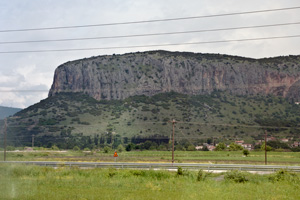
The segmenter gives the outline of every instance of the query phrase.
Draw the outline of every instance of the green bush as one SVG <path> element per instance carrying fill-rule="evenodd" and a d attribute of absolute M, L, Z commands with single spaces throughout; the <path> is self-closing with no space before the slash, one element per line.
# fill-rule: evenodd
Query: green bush
<path fill-rule="evenodd" d="M 58 151 L 60 149 L 55 145 L 54 145 L 50 148 L 53 150 L 54 150 Z"/>
<path fill-rule="evenodd" d="M 178 167 L 177 170 L 177 174 L 178 176 L 182 176 L 183 175 L 183 171 L 182 167 Z"/>
<path fill-rule="evenodd" d="M 116 169 L 112 168 L 110 168 L 108 173 L 108 177 L 112 178 L 112 177 L 116 175 Z"/>
<path fill-rule="evenodd" d="M 80 151 L 80 148 L 78 146 L 74 146 L 73 150 L 76 151 Z"/>
<path fill-rule="evenodd" d="M 118 144 L 117 151 L 119 152 L 123 152 L 125 149 L 121 143 L 119 146 Z"/>
<path fill-rule="evenodd" d="M 196 151 L 196 149 L 194 145 L 189 145 L 187 149 L 187 151 Z"/>
<path fill-rule="evenodd" d="M 243 155 L 247 156 L 246 157 L 250 154 L 249 150 L 245 149 L 243 151 Z"/>
<path fill-rule="evenodd" d="M 268 145 L 267 144 L 266 149 L 267 151 L 271 151 L 272 149 L 272 147 Z M 264 142 L 261 146 L 261 150 L 264 151 L 265 151 L 265 144 Z"/>
<path fill-rule="evenodd" d="M 246 173 L 241 172 L 237 170 L 233 170 L 226 172 L 224 178 L 224 179 L 228 181 L 232 181 L 238 183 L 244 183 L 248 181 L 248 178 L 246 177 Z"/>
<path fill-rule="evenodd" d="M 205 180 L 205 175 L 202 169 L 201 168 L 198 172 L 197 177 L 197 181 L 201 181 Z"/>
<path fill-rule="evenodd" d="M 216 146 L 215 151 L 222 151 L 226 149 L 227 148 L 225 144 L 226 143 L 221 143 L 223 142 L 220 143 Z"/>
<path fill-rule="evenodd" d="M 146 174 L 147 173 L 143 170 L 132 170 L 130 171 L 132 175 L 133 174 L 135 176 L 145 176 Z"/>
<path fill-rule="evenodd" d="M 285 181 L 294 182 L 298 183 L 300 180 L 298 175 L 294 173 L 290 172 L 285 169 L 281 169 L 277 171 L 275 172 L 277 173 L 272 174 L 269 178 L 270 181 L 274 182 Z"/>
<path fill-rule="evenodd" d="M 110 147 L 106 146 L 103 148 L 103 152 L 106 153 L 110 152 L 112 149 Z"/>
<path fill-rule="evenodd" d="M 235 143 L 231 143 L 229 146 L 229 150 L 232 151 L 244 150 L 243 149 L 243 147 L 242 146 Z"/>
<path fill-rule="evenodd" d="M 6 150 L 7 148 L 7 151 L 14 151 L 15 149 L 15 147 L 11 146 L 7 146 Z"/>

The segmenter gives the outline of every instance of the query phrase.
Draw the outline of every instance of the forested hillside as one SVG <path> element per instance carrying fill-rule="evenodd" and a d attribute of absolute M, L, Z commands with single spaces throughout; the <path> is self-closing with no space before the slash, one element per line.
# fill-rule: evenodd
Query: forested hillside
<path fill-rule="evenodd" d="M 300 133 L 299 127 L 300 119 L 300 106 L 291 103 L 281 97 L 252 95 L 253 96 L 238 96 L 216 91 L 209 95 L 197 95 L 191 96 L 173 92 L 155 95 L 151 97 L 145 96 L 135 96 L 122 100 L 98 101 L 86 95 L 78 93 L 62 93 L 46 99 L 18 113 L 8 121 L 8 144 L 13 145 L 31 145 L 32 134 L 35 136 L 35 146 L 49 146 L 56 145 L 62 148 L 71 148 L 75 146 L 92 148 L 96 146 L 125 144 L 132 143 L 142 143 L 148 140 L 159 144 L 168 144 L 172 128 L 171 120 L 176 119 L 175 136 L 177 142 L 190 143 L 196 145 L 208 141 L 231 141 L 242 139 L 248 142 L 263 138 L 263 130 L 267 129 L 272 135 L 278 138 L 287 138 L 299 139 Z"/>

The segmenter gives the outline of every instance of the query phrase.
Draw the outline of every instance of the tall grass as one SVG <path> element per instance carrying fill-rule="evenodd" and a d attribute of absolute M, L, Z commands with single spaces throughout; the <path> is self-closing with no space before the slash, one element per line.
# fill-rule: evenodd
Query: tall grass
<path fill-rule="evenodd" d="M 255 175 L 247 173 L 242 173 L 248 181 L 231 181 L 231 179 L 222 180 L 223 175 L 225 177 L 231 173 L 231 177 L 239 177 L 241 172 L 229 172 L 225 174 L 212 174 L 201 171 L 188 171 L 184 170 L 178 176 L 178 172 L 172 172 L 161 170 L 134 170 L 126 169 L 122 170 L 112 169 L 90 169 L 68 168 L 64 167 L 56 169 L 45 167 L 33 166 L 0 164 L 0 199 L 140 199 L 243 199 L 299 199 L 300 191 L 299 174 L 292 174 L 286 171 L 277 173 L 270 175 Z"/>

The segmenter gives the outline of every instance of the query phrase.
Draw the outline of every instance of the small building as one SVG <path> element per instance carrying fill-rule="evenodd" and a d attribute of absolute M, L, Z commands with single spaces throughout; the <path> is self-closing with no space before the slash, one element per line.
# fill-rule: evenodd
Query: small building
<path fill-rule="evenodd" d="M 274 137 L 267 137 L 267 142 L 270 141 L 276 141 L 276 138 Z"/>
<path fill-rule="evenodd" d="M 241 141 L 235 141 L 236 144 L 241 145 L 244 143 L 244 140 L 239 140 Z"/>
<path fill-rule="evenodd" d="M 283 138 L 285 139 L 281 139 L 281 143 L 282 142 L 286 143 L 289 142 L 289 139 Z"/>
<path fill-rule="evenodd" d="M 207 147 L 209 151 L 213 151 L 216 147 L 213 145 L 207 145 Z"/>
<path fill-rule="evenodd" d="M 300 147 L 300 142 L 295 141 L 291 146 L 294 147 Z"/>
<path fill-rule="evenodd" d="M 251 144 L 243 144 L 241 145 L 244 149 L 251 150 L 253 149 L 253 145 Z"/>
<path fill-rule="evenodd" d="M 203 148 L 203 146 L 196 146 L 195 149 L 198 150 L 202 150 Z"/>
<path fill-rule="evenodd" d="M 25 147 L 24 150 L 27 151 L 33 151 L 33 148 L 31 147 Z"/>

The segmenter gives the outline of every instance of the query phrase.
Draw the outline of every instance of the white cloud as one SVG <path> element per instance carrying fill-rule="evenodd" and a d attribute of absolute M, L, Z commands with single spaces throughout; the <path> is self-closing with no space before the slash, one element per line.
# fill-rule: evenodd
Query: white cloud
<path fill-rule="evenodd" d="M 268 1 L 254 0 L 250 1 L 230 0 L 225 1 L 217 0 L 185 0 L 167 0 L 161 1 L 139 0 L 113 0 L 109 1 L 101 0 L 66 0 L 62 1 L 42 0 L 12 0 L 0 2 L 0 19 L 1 29 L 16 29 L 42 27 L 63 26 L 120 22 L 172 18 L 226 13 L 297 6 L 300 3 L 296 0 L 288 0 L 284 1 L 278 0 Z M 59 65 L 68 61 L 97 55 L 162 49 L 174 51 L 189 51 L 207 53 L 219 53 L 258 58 L 294 54 L 299 54 L 300 38 L 290 39 L 244 42 L 192 45 L 154 48 L 118 49 L 91 51 L 14 54 L 0 54 L 0 89 L 15 90 L 32 90 L 39 88 L 43 90 L 49 89 L 51 85 L 55 68 Z M 48 39 L 124 35 L 150 33 L 208 29 L 293 22 L 297 21 L 300 16 L 299 10 L 291 10 L 278 12 L 232 16 L 168 22 L 115 26 L 96 27 L 90 28 L 6 33 L 0 33 L 0 41 L 14 41 Z M 83 48 L 96 47 L 121 46 L 204 41 L 248 38 L 298 34 L 299 25 L 292 26 L 256 29 L 248 29 L 231 31 L 211 32 L 195 34 L 147 37 L 98 40 L 63 42 L 0 45 L 0 51 L 48 49 Z M 2 93 L 0 95 L 0 105 L 23 107 L 28 106 L 47 96 L 46 92 L 36 93 L 15 92 L 11 93 Z"/>

